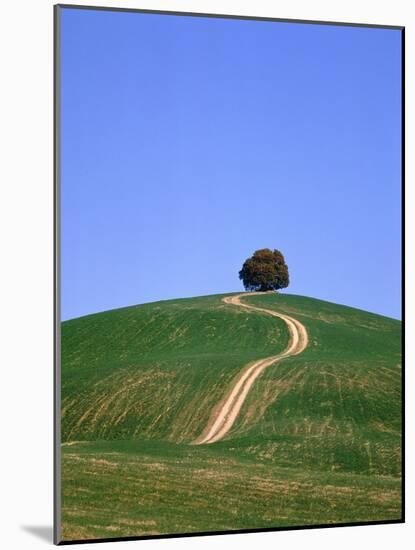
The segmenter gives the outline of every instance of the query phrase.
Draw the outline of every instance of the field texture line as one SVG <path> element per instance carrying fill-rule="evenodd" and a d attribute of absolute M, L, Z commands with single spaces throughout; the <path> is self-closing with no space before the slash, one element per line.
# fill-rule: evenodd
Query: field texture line
<path fill-rule="evenodd" d="M 289 333 L 289 342 L 287 347 L 284 351 L 277 355 L 261 359 L 254 362 L 247 368 L 245 367 L 217 413 L 214 419 L 209 421 L 208 426 L 199 438 L 194 441 L 194 444 L 202 444 L 213 443 L 223 438 L 229 431 L 233 425 L 250 390 L 255 381 L 262 372 L 268 367 L 285 358 L 297 355 L 303 352 L 308 343 L 308 335 L 306 329 L 303 324 L 294 318 L 273 310 L 254 306 L 241 302 L 241 297 L 264 294 L 257 292 L 224 297 L 223 301 L 227 304 L 267 314 L 281 319 L 286 323 Z"/>

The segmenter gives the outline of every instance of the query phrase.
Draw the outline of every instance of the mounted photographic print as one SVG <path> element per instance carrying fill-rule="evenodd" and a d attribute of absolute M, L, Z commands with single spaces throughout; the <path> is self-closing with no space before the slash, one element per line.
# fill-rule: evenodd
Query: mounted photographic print
<path fill-rule="evenodd" d="M 56 297 L 55 436 L 55 543 L 62 543 L 403 522 L 402 464 L 403 334 L 402 318 L 403 90 L 403 28 L 214 15 L 55 5 L 55 192 Z"/>

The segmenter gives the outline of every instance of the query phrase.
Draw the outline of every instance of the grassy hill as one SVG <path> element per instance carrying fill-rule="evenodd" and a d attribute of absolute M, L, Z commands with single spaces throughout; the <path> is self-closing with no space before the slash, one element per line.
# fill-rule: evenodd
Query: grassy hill
<path fill-rule="evenodd" d="M 268 294 L 243 298 L 249 303 L 291 315 L 303 323 L 309 334 L 309 346 L 303 353 L 268 368 L 255 383 L 234 426 L 223 440 L 211 445 L 189 445 L 204 429 L 214 406 L 222 399 L 243 367 L 251 361 L 277 353 L 285 348 L 289 339 L 285 323 L 274 317 L 224 304 L 219 296 L 157 302 L 88 316 L 62 323 L 62 448 L 63 538 L 67 540 L 126 536 L 384 520 L 400 519 L 401 322 L 351 308 L 299 296 Z"/>

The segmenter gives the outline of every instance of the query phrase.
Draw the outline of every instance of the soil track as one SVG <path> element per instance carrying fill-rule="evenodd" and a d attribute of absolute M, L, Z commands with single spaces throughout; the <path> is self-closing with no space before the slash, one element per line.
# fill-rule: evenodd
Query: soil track
<path fill-rule="evenodd" d="M 222 299 L 227 304 L 233 305 L 247 309 L 264 313 L 276 317 L 281 318 L 287 325 L 290 337 L 288 345 L 284 351 L 277 355 L 257 360 L 245 367 L 237 379 L 233 387 L 225 398 L 220 406 L 216 406 L 205 430 L 199 438 L 194 441 L 194 444 L 202 444 L 213 443 L 223 438 L 229 431 L 234 423 L 251 388 L 258 376 L 268 367 L 285 358 L 300 354 L 306 347 L 308 343 L 308 335 L 304 325 L 294 318 L 276 311 L 254 306 L 241 302 L 239 298 L 251 295 L 257 295 L 262 293 L 254 292 L 256 293 L 245 293 L 233 296 L 228 296 Z"/>

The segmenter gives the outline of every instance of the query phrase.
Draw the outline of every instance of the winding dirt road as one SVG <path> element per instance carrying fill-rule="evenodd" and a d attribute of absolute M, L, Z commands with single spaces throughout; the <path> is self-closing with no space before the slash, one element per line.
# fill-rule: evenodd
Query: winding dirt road
<path fill-rule="evenodd" d="M 213 443 L 223 438 L 229 431 L 234 423 L 251 388 L 258 376 L 268 367 L 285 358 L 300 354 L 306 347 L 308 343 L 308 335 L 304 325 L 297 320 L 291 317 L 273 310 L 267 309 L 246 304 L 240 301 L 241 297 L 261 294 L 256 292 L 254 293 L 244 293 L 239 295 L 224 297 L 223 301 L 227 304 L 233 305 L 251 310 L 265 313 L 275 317 L 281 318 L 287 325 L 290 337 L 288 345 L 284 351 L 277 355 L 257 360 L 247 368 L 245 367 L 241 373 L 235 384 L 219 408 L 215 407 L 215 413 L 213 413 L 207 427 L 200 437 L 194 441 L 194 444 L 202 444 Z"/>

